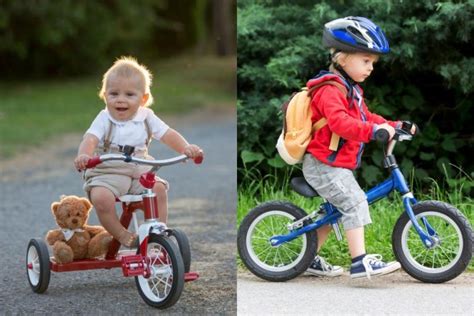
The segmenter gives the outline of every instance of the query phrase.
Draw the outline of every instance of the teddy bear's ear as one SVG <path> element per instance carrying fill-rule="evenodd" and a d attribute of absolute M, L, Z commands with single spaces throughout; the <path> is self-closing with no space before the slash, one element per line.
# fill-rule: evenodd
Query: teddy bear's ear
<path fill-rule="evenodd" d="M 88 211 L 89 210 L 92 208 L 92 205 L 87 198 L 81 198 L 80 197 L 81 203 L 82 201 Z"/>
<path fill-rule="evenodd" d="M 60 204 L 60 202 L 54 202 L 51 206 L 52 213 L 55 215 L 56 215 L 57 210 Z"/>

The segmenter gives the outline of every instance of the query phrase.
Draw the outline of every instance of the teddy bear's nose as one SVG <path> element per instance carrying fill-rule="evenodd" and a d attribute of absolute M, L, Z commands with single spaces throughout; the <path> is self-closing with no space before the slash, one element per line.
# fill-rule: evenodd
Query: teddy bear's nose
<path fill-rule="evenodd" d="M 77 224 L 78 222 L 78 220 L 77 219 L 73 219 L 72 222 L 73 224 Z"/>

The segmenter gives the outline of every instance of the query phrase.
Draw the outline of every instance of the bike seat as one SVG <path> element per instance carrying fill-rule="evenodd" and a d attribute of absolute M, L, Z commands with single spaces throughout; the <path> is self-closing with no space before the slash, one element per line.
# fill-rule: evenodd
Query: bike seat
<path fill-rule="evenodd" d="M 296 192 L 301 195 L 309 198 L 318 196 L 318 194 L 307 182 L 304 177 L 296 177 L 291 179 L 290 184 L 291 188 Z"/>

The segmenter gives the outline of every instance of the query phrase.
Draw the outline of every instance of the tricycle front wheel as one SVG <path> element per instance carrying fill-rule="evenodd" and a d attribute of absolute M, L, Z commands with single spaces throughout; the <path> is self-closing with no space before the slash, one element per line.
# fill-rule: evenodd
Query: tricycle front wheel
<path fill-rule="evenodd" d="M 432 247 L 426 248 L 406 213 L 402 214 L 395 225 L 392 237 L 393 250 L 397 259 L 408 274 L 421 281 L 429 283 L 440 283 L 448 281 L 458 276 L 467 268 L 472 256 L 473 232 L 468 221 L 461 212 L 451 205 L 438 201 L 425 201 L 413 205 L 413 211 L 418 223 L 428 234 L 434 237 L 435 243 Z M 429 227 L 425 226 L 423 218 L 427 221 Z"/>
<path fill-rule="evenodd" d="M 142 299 L 149 305 L 153 307 L 163 309 L 173 306 L 178 300 L 182 292 L 184 285 L 184 266 L 182 257 L 177 246 L 167 236 L 151 234 L 149 237 L 146 256 L 150 269 L 150 277 L 139 276 L 135 277 L 137 288 Z M 136 252 L 139 253 L 140 249 Z"/>
<path fill-rule="evenodd" d="M 30 239 L 27 249 L 26 259 L 26 263 L 27 275 L 28 281 L 34 293 L 42 293 L 46 291 L 48 287 L 50 279 L 50 263 L 49 252 L 46 244 L 43 240 L 38 238 Z"/>

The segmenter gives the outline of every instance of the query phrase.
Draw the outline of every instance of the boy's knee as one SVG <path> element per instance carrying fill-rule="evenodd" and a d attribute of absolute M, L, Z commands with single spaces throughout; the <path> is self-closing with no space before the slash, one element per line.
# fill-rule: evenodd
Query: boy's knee
<path fill-rule="evenodd" d="M 97 211 L 101 211 L 106 210 L 112 205 L 112 207 L 115 203 L 115 196 L 111 191 L 106 188 L 100 187 L 93 187 L 90 192 L 90 199 L 92 204 L 93 204 Z"/>
<path fill-rule="evenodd" d="M 158 197 L 166 197 L 167 195 L 167 188 L 165 184 L 160 182 L 158 182 L 154 185 L 153 190 Z"/>

